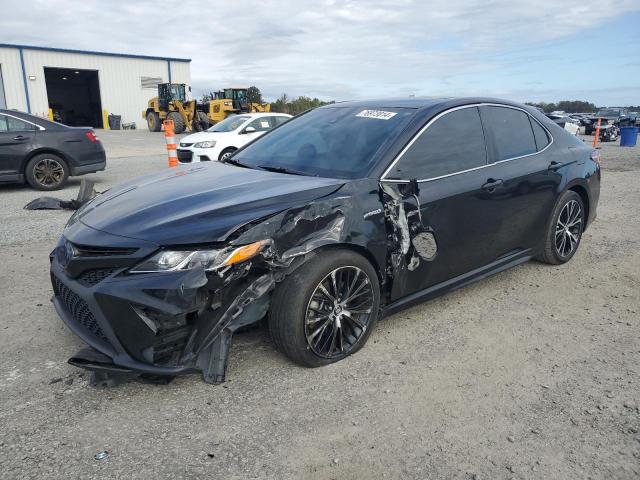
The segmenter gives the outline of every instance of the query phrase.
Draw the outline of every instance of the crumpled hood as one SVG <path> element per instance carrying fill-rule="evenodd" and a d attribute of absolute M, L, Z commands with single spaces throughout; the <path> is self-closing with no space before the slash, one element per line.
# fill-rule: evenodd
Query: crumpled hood
<path fill-rule="evenodd" d="M 222 241 L 239 226 L 296 205 L 300 205 L 330 194 L 344 184 L 345 180 L 291 175 L 238 167 L 218 162 L 206 163 L 169 169 L 122 184 L 97 197 L 77 213 L 77 217 L 83 224 L 111 234 L 148 241 L 160 245 L 195 244 Z"/>

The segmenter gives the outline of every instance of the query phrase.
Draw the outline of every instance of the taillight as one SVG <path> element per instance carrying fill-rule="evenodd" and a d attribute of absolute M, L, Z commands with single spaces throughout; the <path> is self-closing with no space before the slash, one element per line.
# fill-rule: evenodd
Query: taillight
<path fill-rule="evenodd" d="M 600 153 L 597 151 L 599 150 L 592 150 L 590 157 L 591 159 L 599 165 L 601 165 L 601 160 Z"/>
<path fill-rule="evenodd" d="M 86 132 L 86 136 L 90 141 L 95 143 L 99 141 L 98 137 L 97 137 L 93 131 Z"/>

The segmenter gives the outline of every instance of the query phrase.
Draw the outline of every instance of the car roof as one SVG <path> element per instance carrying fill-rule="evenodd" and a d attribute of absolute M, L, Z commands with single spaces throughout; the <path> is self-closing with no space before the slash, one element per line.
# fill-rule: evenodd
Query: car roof
<path fill-rule="evenodd" d="M 255 113 L 241 113 L 237 115 L 242 116 L 247 116 L 252 118 L 266 116 L 284 116 L 291 117 L 291 115 L 285 113 L 271 112 L 259 112 Z"/>
<path fill-rule="evenodd" d="M 24 112 L 18 110 L 10 109 L 0 109 L 0 114 L 4 114 L 12 116 L 40 126 L 47 129 L 58 130 L 66 129 L 71 128 L 66 125 L 51 121 L 45 118 L 40 117 Z"/>
<path fill-rule="evenodd" d="M 8 109 L 0 109 L 0 113 L 5 114 L 11 115 L 18 118 L 22 118 L 26 120 L 36 119 L 39 118 L 25 112 L 19 111 L 20 110 Z"/>
<path fill-rule="evenodd" d="M 507 100 L 489 97 L 402 97 L 398 98 L 388 98 L 339 102 L 323 106 L 322 108 L 350 107 L 363 108 L 396 108 L 419 109 L 430 109 L 438 107 L 449 108 L 466 104 L 487 103 L 494 103 L 527 108 L 527 107 L 519 103 Z"/>

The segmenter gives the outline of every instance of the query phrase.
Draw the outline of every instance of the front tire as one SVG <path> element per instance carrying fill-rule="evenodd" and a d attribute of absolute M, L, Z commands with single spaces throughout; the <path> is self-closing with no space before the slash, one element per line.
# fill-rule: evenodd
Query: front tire
<path fill-rule="evenodd" d="M 276 287 L 273 295 L 268 321 L 270 333 L 277 348 L 297 364 L 308 367 L 318 367 L 339 361 L 356 352 L 365 344 L 377 321 L 380 298 L 380 289 L 377 275 L 371 264 L 362 256 L 350 250 L 327 250 L 315 256 L 297 269 Z"/>
<path fill-rule="evenodd" d="M 182 117 L 179 112 L 172 112 L 168 113 L 167 118 L 168 120 L 172 120 L 174 124 L 174 132 L 175 134 L 179 134 L 184 132 L 186 127 Z"/>
<path fill-rule="evenodd" d="M 238 149 L 231 147 L 225 149 L 220 153 L 219 157 L 219 161 L 223 162 L 232 155 Z"/>
<path fill-rule="evenodd" d="M 568 189 L 560 198 L 555 206 L 549 223 L 547 229 L 543 251 L 537 258 L 539 260 L 545 263 L 556 265 L 566 263 L 573 257 L 579 246 L 586 222 L 585 209 L 582 199 L 576 192 Z"/>
<path fill-rule="evenodd" d="M 57 190 L 63 187 L 69 176 L 69 168 L 64 160 L 58 156 L 53 154 L 46 153 L 34 156 L 28 163 L 25 170 L 25 176 L 30 186 L 38 190 L 47 191 Z"/>

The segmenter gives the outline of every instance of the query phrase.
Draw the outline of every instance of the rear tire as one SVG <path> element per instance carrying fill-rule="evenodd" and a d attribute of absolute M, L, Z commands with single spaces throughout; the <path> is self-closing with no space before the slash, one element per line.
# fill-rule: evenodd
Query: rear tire
<path fill-rule="evenodd" d="M 69 175 L 69 168 L 64 160 L 58 156 L 53 154 L 45 153 L 34 156 L 28 163 L 25 170 L 25 177 L 30 186 L 38 190 L 45 191 L 51 191 L 61 189 L 65 184 Z"/>
<path fill-rule="evenodd" d="M 174 124 L 174 133 L 177 134 L 183 133 L 185 130 L 185 124 L 182 117 L 179 112 L 170 112 L 167 116 L 167 120 L 172 120 Z"/>
<path fill-rule="evenodd" d="M 564 192 L 557 202 L 553 210 L 548 226 L 542 253 L 535 258 L 545 263 L 556 265 L 568 262 L 573 256 L 579 247 L 583 231 L 587 220 L 585 216 L 585 208 L 581 196 L 571 190 Z"/>
<path fill-rule="evenodd" d="M 149 131 L 153 132 L 157 132 L 161 131 L 161 124 L 159 116 L 156 112 L 152 111 L 148 113 L 146 118 Z"/>
<path fill-rule="evenodd" d="M 377 321 L 380 297 L 378 277 L 372 265 L 362 256 L 350 250 L 326 250 L 303 264 L 278 285 L 273 294 L 268 321 L 270 333 L 277 348 L 297 364 L 308 367 L 318 367 L 339 361 L 356 352 L 365 344 Z"/>

